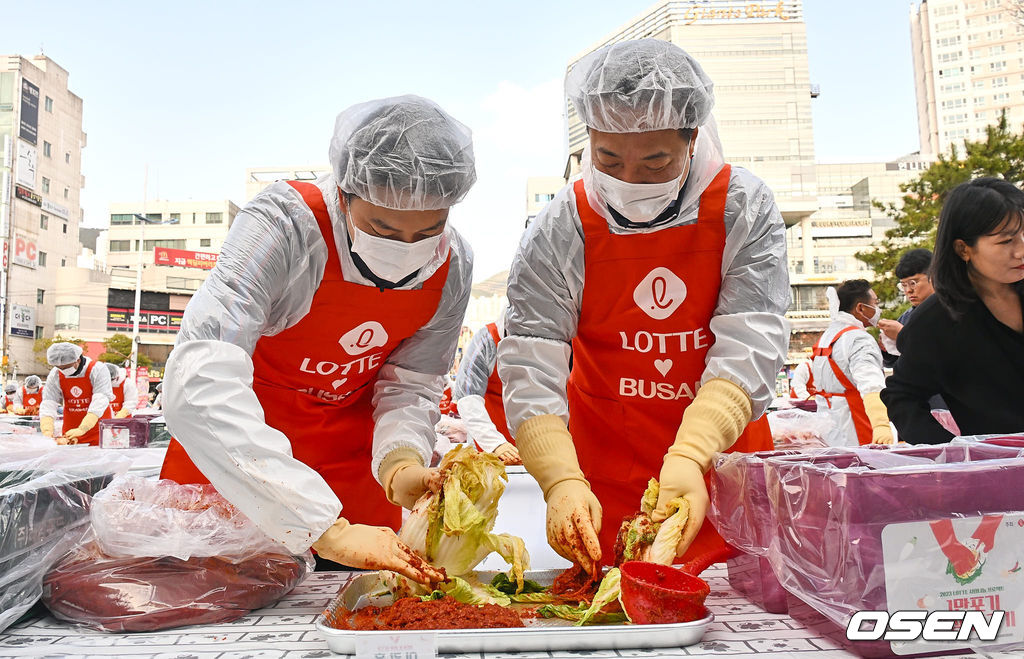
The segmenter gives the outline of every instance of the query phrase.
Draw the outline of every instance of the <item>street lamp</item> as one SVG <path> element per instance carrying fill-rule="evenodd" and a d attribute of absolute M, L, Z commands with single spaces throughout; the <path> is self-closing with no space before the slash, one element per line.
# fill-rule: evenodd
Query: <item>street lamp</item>
<path fill-rule="evenodd" d="M 143 256 L 145 249 L 145 228 L 147 224 L 160 225 L 178 224 L 179 220 L 175 218 L 165 221 L 154 220 L 139 214 L 132 215 L 142 223 L 141 239 L 139 245 L 139 258 L 136 279 L 131 356 L 130 363 L 130 376 L 134 381 L 137 377 L 140 310 L 142 282 L 142 270 L 144 265 Z"/>

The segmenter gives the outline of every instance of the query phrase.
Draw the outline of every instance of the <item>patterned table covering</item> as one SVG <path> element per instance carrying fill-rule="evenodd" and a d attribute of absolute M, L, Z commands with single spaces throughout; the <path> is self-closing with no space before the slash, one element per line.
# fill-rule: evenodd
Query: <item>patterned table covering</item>
<path fill-rule="evenodd" d="M 14 625 L 0 636 L 0 657 L 88 656 L 190 659 L 303 658 L 336 657 L 315 629 L 314 620 L 355 573 L 347 572 L 316 572 L 275 606 L 257 611 L 228 624 L 187 627 L 154 633 L 110 634 L 77 629 L 48 616 Z M 683 648 L 608 651 L 487 653 L 487 659 L 562 659 L 572 657 L 660 657 L 725 656 L 735 659 L 769 656 L 799 659 L 844 659 L 858 656 L 845 650 L 828 636 L 834 631 L 823 626 L 809 628 L 787 615 L 766 613 L 729 587 L 724 565 L 715 565 L 703 574 L 713 590 L 706 604 L 716 617 L 701 643 Z M 467 654 L 440 654 L 447 659 L 484 659 L 480 653 Z"/>

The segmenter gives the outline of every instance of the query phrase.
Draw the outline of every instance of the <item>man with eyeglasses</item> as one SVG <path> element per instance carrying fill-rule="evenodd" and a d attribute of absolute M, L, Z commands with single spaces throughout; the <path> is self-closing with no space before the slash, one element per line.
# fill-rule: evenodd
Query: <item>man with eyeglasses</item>
<path fill-rule="evenodd" d="M 926 249 L 920 248 L 909 251 L 902 256 L 895 269 L 895 273 L 899 281 L 899 288 L 912 306 L 900 316 L 899 320 L 881 319 L 878 325 L 882 338 L 884 367 L 890 368 L 894 366 L 899 355 L 896 345 L 896 338 L 903 327 L 909 320 L 914 310 L 926 299 L 935 293 L 928 274 L 932 258 L 932 252 Z"/>

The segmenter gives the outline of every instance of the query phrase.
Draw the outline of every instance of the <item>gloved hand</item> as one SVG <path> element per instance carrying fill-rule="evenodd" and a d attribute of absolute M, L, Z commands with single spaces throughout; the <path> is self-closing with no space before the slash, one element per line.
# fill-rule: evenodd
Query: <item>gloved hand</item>
<path fill-rule="evenodd" d="M 54 418 L 45 416 L 40 418 L 40 429 L 42 434 L 48 437 L 53 437 L 54 429 Z"/>
<path fill-rule="evenodd" d="M 894 438 L 890 426 L 886 408 L 880 397 L 880 392 L 873 392 L 863 396 L 863 400 L 866 413 L 872 426 L 872 444 L 883 444 L 888 445 L 894 443 Z"/>
<path fill-rule="evenodd" d="M 125 418 L 131 415 L 131 411 L 122 407 L 115 415 L 115 418 Z"/>
<path fill-rule="evenodd" d="M 578 564 L 589 574 L 597 574 L 602 553 L 598 537 L 602 522 L 602 508 L 580 469 L 573 441 L 563 421 L 556 415 L 539 415 L 521 423 L 516 433 L 518 448 L 524 465 L 541 487 L 547 506 L 546 532 L 549 544 L 559 555 Z"/>
<path fill-rule="evenodd" d="M 709 497 L 703 475 L 709 469 L 714 455 L 731 447 L 751 420 L 752 408 L 750 397 L 742 388 L 728 380 L 715 378 L 702 385 L 693 401 L 685 410 L 675 441 L 666 454 L 659 477 L 660 487 L 658 501 L 651 518 L 656 522 L 664 521 L 668 516 L 668 502 L 680 496 L 689 504 L 689 515 L 676 551 L 678 556 L 683 555 L 698 534 L 709 506 Z"/>
<path fill-rule="evenodd" d="M 509 442 L 505 442 L 494 449 L 493 454 L 500 459 L 506 465 L 517 465 L 522 464 L 521 458 L 518 450 L 515 445 L 514 445 Z"/>
<path fill-rule="evenodd" d="M 401 447 L 389 453 L 382 462 L 379 469 L 380 478 L 388 500 L 407 509 L 412 509 L 419 498 L 429 491 L 436 492 L 440 490 L 442 482 L 442 474 L 439 468 L 428 468 L 423 465 L 418 452 L 411 448 Z"/>
<path fill-rule="evenodd" d="M 15 413 L 15 407 L 13 403 L 11 403 L 6 406 L 6 410 L 5 410 L 8 414 L 12 414 Z"/>
<path fill-rule="evenodd" d="M 26 415 L 27 411 L 26 408 L 18 406 L 20 407 L 14 407 L 13 413 L 16 415 L 22 416 Z"/>
<path fill-rule="evenodd" d="M 92 413 L 87 413 L 78 427 L 70 430 L 64 433 L 64 437 L 69 440 L 73 440 L 72 443 L 77 443 L 77 439 L 92 430 L 97 424 L 99 420 L 98 416 Z"/>
<path fill-rule="evenodd" d="M 355 524 L 350 524 L 345 518 L 340 518 L 311 546 L 319 555 L 326 559 L 359 569 L 376 570 L 382 569 L 397 572 L 417 582 L 429 585 L 443 581 L 447 578 L 444 572 L 428 564 L 403 542 L 398 537 L 390 528 Z"/>

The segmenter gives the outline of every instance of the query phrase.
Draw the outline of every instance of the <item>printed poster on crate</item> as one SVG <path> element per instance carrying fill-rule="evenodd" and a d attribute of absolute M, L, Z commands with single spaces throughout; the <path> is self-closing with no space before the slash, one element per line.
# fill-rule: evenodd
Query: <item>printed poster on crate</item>
<path fill-rule="evenodd" d="M 994 611 L 1005 611 L 997 644 L 1024 642 L 1024 512 L 886 525 L 882 533 L 885 580 L 889 615 L 899 611 L 981 611 L 989 618 Z M 892 641 L 893 652 L 902 655 L 964 646 L 963 642 L 929 642 L 917 641 Z"/>

